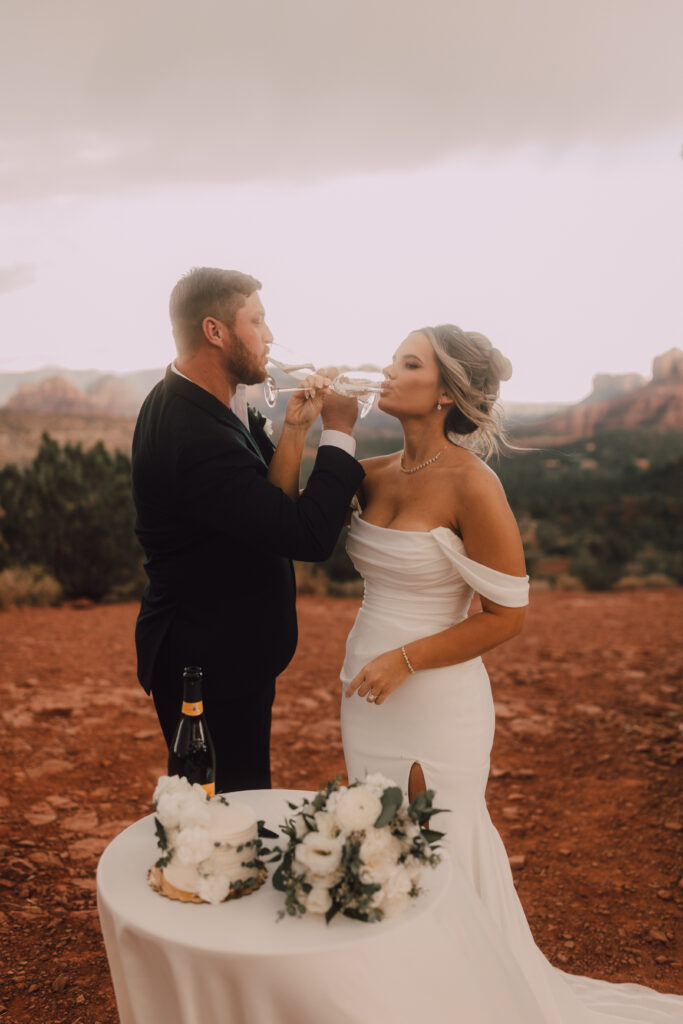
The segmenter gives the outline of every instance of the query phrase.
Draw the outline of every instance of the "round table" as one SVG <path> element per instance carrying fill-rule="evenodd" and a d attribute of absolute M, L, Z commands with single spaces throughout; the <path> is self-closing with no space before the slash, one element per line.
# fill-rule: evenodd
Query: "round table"
<path fill-rule="evenodd" d="M 147 885 L 146 874 L 158 855 L 152 814 L 131 825 L 108 845 L 100 860 L 97 873 L 98 908 L 121 1024 L 353 1024 L 412 1024 L 423 1019 L 438 1024 L 454 1020 L 453 992 L 463 994 L 465 1005 L 477 1005 L 477 1024 L 501 1024 L 506 992 L 489 993 L 481 968 L 483 935 L 469 933 L 469 923 L 458 935 L 457 915 L 442 915 L 453 871 L 446 856 L 437 869 L 424 871 L 422 893 L 400 917 L 368 925 L 339 915 L 327 925 L 321 915 L 276 919 L 285 897 L 273 888 L 269 877 L 256 893 L 217 905 L 182 904 L 160 896 Z M 272 790 L 235 793 L 235 799 L 249 804 L 274 832 L 289 814 L 288 799 L 298 804 L 309 792 Z M 472 917 L 468 906 L 465 921 Z"/>

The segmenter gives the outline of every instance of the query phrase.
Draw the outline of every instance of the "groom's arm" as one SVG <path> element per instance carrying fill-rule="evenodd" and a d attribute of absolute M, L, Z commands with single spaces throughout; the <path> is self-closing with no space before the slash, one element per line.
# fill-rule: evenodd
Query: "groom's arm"
<path fill-rule="evenodd" d="M 177 461 L 177 486 L 184 517 L 199 530 L 210 530 L 229 539 L 231 543 L 240 543 L 298 560 L 321 561 L 329 557 L 344 523 L 347 508 L 364 475 L 362 467 L 351 455 L 334 445 L 321 445 L 307 485 L 298 500 L 293 499 L 263 476 L 263 465 L 245 448 L 238 444 L 226 446 L 224 435 L 208 438 L 187 437 Z"/>
<path fill-rule="evenodd" d="M 297 422 L 297 418 L 301 413 L 301 409 L 290 412 L 292 405 L 290 401 L 278 445 L 270 463 L 268 473 L 268 480 L 283 490 L 291 499 L 296 500 L 299 495 L 300 470 L 307 434 L 312 421 L 307 423 Z M 328 391 L 324 395 L 322 402 L 322 415 L 323 429 L 318 447 L 329 445 L 340 448 L 351 456 L 355 456 L 356 444 L 352 431 L 358 415 L 358 401 Z M 335 367 L 334 372 L 335 377 L 337 372 Z"/>

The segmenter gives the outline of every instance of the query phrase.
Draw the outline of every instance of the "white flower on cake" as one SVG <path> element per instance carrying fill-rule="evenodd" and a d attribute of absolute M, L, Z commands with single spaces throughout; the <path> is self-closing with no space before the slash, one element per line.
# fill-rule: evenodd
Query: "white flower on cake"
<path fill-rule="evenodd" d="M 157 803 L 157 816 L 166 829 L 177 829 L 181 827 L 205 827 L 209 825 L 210 814 L 207 795 L 203 789 L 204 799 L 200 798 L 198 794 L 192 791 L 174 791 L 162 793 Z"/>
<path fill-rule="evenodd" d="M 434 848 L 442 834 L 429 829 L 429 818 L 441 811 L 433 806 L 433 791 L 422 793 L 404 810 L 402 789 L 376 772 L 363 783 L 355 781 L 343 788 L 336 779 L 299 807 L 289 804 L 295 814 L 281 827 L 289 841 L 273 879 L 274 887 L 285 894 L 285 909 L 280 913 L 299 916 L 307 912 L 323 914 L 328 922 L 339 912 L 364 921 L 375 921 L 401 913 L 419 893 L 419 882 L 425 866 L 435 866 L 440 859 Z"/>
<path fill-rule="evenodd" d="M 359 786 L 347 789 L 340 797 L 335 809 L 336 819 L 341 829 L 350 832 L 371 828 L 382 812 L 382 804 L 380 799 L 372 793 Z"/>
<path fill-rule="evenodd" d="M 190 793 L 194 794 L 197 799 L 205 801 L 209 799 L 207 793 L 200 784 L 191 784 L 185 777 L 181 777 L 177 776 L 161 776 L 158 781 L 153 798 L 153 803 L 155 807 L 163 793 L 181 793 L 185 794 Z"/>
<path fill-rule="evenodd" d="M 224 876 L 220 875 L 209 875 L 200 879 L 197 890 L 198 896 L 206 902 L 214 904 L 220 903 L 226 899 L 230 888 L 230 880 Z"/>
<path fill-rule="evenodd" d="M 200 827 L 181 828 L 176 838 L 174 847 L 176 856 L 182 864 L 198 865 L 209 857 L 215 848 L 209 830 Z"/>

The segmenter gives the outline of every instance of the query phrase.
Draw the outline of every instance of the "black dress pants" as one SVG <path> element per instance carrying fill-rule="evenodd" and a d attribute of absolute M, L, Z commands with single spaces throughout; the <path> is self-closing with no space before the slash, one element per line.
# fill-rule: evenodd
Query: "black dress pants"
<path fill-rule="evenodd" d="M 157 714 L 166 742 L 170 746 L 181 712 L 183 693 L 182 673 L 185 666 L 193 664 L 202 667 L 204 714 L 216 751 L 216 792 L 271 788 L 270 753 L 271 712 L 275 693 L 275 679 L 262 677 L 252 670 L 236 669 L 224 658 L 205 653 L 194 659 L 188 653 L 187 637 L 180 644 L 172 632 L 163 644 L 155 666 L 152 693 Z"/>

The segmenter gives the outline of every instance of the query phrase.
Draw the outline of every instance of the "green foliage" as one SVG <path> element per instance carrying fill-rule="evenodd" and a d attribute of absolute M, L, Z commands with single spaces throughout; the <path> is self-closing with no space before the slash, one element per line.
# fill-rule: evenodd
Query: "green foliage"
<path fill-rule="evenodd" d="M 642 429 L 601 434 L 588 441 L 579 441 L 557 448 L 529 449 L 509 452 L 491 464 L 500 478 L 523 535 L 527 565 L 532 579 L 547 580 L 552 584 L 581 586 L 591 590 L 607 590 L 624 579 L 683 582 L 683 437 L 681 433 Z M 331 558 L 314 569 L 327 576 L 330 592 L 358 576 L 343 547 L 345 530 Z M 365 449 L 358 452 L 361 458 L 398 450 L 402 438 L 388 434 L 375 436 L 372 451 L 365 437 Z"/>
<path fill-rule="evenodd" d="M 374 826 L 376 828 L 381 828 L 390 823 L 401 806 L 402 802 L 402 792 L 400 787 L 390 787 L 384 791 L 381 800 L 382 806 L 382 810 Z"/>
<path fill-rule="evenodd" d="M 683 583 L 681 551 L 683 536 L 683 438 L 680 434 L 640 430 L 615 432 L 554 449 L 530 450 L 502 459 L 496 467 L 511 505 L 522 527 L 528 563 L 532 571 L 543 568 L 543 560 L 564 556 L 569 560 L 569 573 L 590 590 L 606 590 L 628 575 L 644 578 L 657 573 Z"/>
<path fill-rule="evenodd" d="M 82 597 L 100 601 L 113 588 L 139 578 L 141 553 L 133 531 L 134 511 L 130 488 L 130 461 L 123 453 L 110 454 L 100 441 L 85 451 L 80 444 L 61 446 L 47 434 L 43 434 L 41 446 L 33 462 L 24 469 L 9 465 L 0 470 L 0 532 L 2 543 L 0 567 L 22 565 L 41 565 L 57 580 L 67 598 Z"/>

